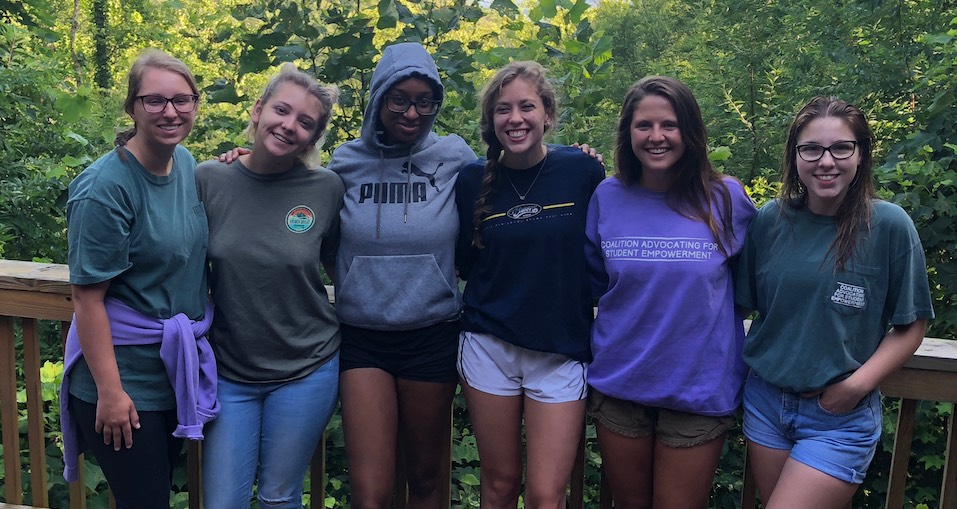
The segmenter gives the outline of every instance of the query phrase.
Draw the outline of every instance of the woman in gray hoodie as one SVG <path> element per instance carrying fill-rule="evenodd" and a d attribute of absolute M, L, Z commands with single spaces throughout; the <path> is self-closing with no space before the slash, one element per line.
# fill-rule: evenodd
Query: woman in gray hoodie
<path fill-rule="evenodd" d="M 346 188 L 341 218 L 341 238 L 335 266 L 336 308 L 341 323 L 340 392 L 353 508 L 385 508 L 391 503 L 396 445 L 401 443 L 409 487 L 410 508 L 440 508 L 445 488 L 439 483 L 448 458 L 445 447 L 450 433 L 450 410 L 458 375 L 455 366 L 461 300 L 453 261 L 458 227 L 454 190 L 459 168 L 477 158 L 461 136 L 439 136 L 431 131 L 445 92 L 432 57 L 419 43 L 402 43 L 386 47 L 374 73 L 360 138 L 341 145 L 335 152 L 328 168 L 340 174 Z"/>

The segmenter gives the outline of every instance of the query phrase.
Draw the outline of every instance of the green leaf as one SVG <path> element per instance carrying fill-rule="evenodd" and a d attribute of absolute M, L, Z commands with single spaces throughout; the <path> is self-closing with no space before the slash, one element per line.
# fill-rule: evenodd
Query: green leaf
<path fill-rule="evenodd" d="M 733 156 L 730 148 L 726 146 L 719 146 L 709 152 L 708 157 L 709 161 L 713 163 L 721 162 L 729 160 Z"/>

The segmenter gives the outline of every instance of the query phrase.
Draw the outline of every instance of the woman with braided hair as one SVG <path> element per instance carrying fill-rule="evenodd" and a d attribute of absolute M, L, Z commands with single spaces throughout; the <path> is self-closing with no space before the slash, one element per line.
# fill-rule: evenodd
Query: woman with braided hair
<path fill-rule="evenodd" d="M 562 507 L 584 421 L 587 365 L 590 360 L 589 331 L 592 319 L 591 298 L 586 284 L 584 250 L 586 213 L 590 196 L 605 174 L 600 163 L 577 148 L 544 145 L 543 136 L 554 127 L 557 116 L 556 94 L 541 65 L 533 62 L 513 62 L 497 72 L 482 93 L 482 140 L 488 145 L 487 160 L 470 164 L 461 170 L 456 189 L 460 221 L 460 238 L 457 256 L 461 277 L 468 281 L 464 294 L 463 331 L 460 338 L 458 368 L 477 441 L 481 463 L 482 508 L 516 508 L 522 485 L 522 424 L 524 419 L 527 448 L 525 508 Z"/>

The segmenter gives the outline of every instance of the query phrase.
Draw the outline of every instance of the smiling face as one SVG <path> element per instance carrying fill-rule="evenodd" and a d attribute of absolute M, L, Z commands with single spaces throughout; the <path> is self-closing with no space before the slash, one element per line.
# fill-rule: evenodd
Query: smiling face
<path fill-rule="evenodd" d="M 519 77 L 502 87 L 494 104 L 493 121 L 495 136 L 504 149 L 503 163 L 516 169 L 528 168 L 539 162 L 544 157 L 545 148 L 542 142 L 547 125 L 551 121 L 541 98 L 535 86 L 527 80 Z"/>
<path fill-rule="evenodd" d="M 145 111 L 142 100 L 136 100 L 132 105 L 131 116 L 137 128 L 136 136 L 142 143 L 174 146 L 183 141 L 190 132 L 194 124 L 197 109 L 184 113 L 177 111 L 171 102 L 167 102 L 164 109 L 156 114 Z M 191 95 L 195 93 L 189 82 L 180 74 L 164 69 L 150 67 L 143 72 L 141 84 L 136 96 L 157 95 L 169 98 L 184 95 Z"/>
<path fill-rule="evenodd" d="M 853 155 L 845 159 L 835 159 L 831 153 L 827 151 L 815 162 L 804 161 L 798 154 L 794 155 L 798 177 L 807 190 L 807 206 L 812 212 L 822 215 L 835 215 L 857 174 L 860 158 L 860 151 L 856 149 Z M 797 146 L 812 144 L 828 147 L 840 141 L 857 141 L 852 130 L 843 119 L 835 117 L 818 117 L 806 124 L 797 137 Z"/>
<path fill-rule="evenodd" d="M 380 120 L 384 129 L 384 142 L 389 145 L 400 144 L 414 144 L 422 135 L 424 130 L 430 126 L 431 117 L 420 115 L 415 107 L 411 106 L 403 113 L 397 113 L 388 109 L 388 101 L 386 96 L 399 96 L 414 102 L 424 99 L 434 100 L 434 90 L 428 82 L 420 78 L 412 77 L 404 80 L 394 85 L 383 94 L 379 112 Z"/>
<path fill-rule="evenodd" d="M 676 113 L 669 100 L 659 95 L 648 95 L 637 104 L 633 112 L 630 129 L 631 148 L 641 165 L 641 175 L 639 183 L 644 187 L 658 191 L 667 191 L 674 176 L 672 171 L 685 152 L 685 147 Z"/>
<path fill-rule="evenodd" d="M 278 86 L 265 103 L 257 101 L 252 113 L 252 121 L 255 126 L 254 145 L 254 152 L 262 150 L 277 158 L 294 158 L 310 148 L 315 141 L 319 122 L 322 112 L 322 105 L 319 99 L 304 88 L 292 82 L 284 82 Z"/>

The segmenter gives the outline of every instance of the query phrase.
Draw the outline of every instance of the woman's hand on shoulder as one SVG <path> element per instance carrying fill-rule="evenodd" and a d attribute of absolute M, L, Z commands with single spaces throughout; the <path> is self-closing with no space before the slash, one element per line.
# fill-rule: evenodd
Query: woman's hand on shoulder
<path fill-rule="evenodd" d="M 218 156 L 218 161 L 229 164 L 233 162 L 238 159 L 242 155 L 247 155 L 251 153 L 250 149 L 243 147 L 236 147 Z"/>
<path fill-rule="evenodd" d="M 585 144 L 581 144 L 577 143 L 572 144 L 573 147 L 578 148 L 585 154 L 595 159 L 604 166 L 604 159 L 602 154 L 598 152 L 595 148 L 586 143 Z"/>

